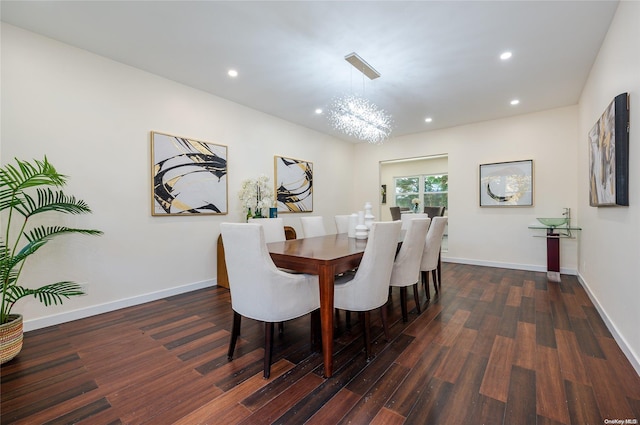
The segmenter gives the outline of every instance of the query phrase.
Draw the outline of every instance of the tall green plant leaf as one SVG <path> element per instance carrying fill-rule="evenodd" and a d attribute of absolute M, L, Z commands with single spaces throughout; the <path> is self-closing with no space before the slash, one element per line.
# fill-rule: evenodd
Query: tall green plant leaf
<path fill-rule="evenodd" d="M 48 188 L 46 189 L 37 189 L 37 199 L 35 199 L 28 194 L 24 193 L 20 202 L 15 205 L 15 209 L 26 218 L 40 213 L 53 211 L 71 214 L 77 214 L 90 213 L 91 211 L 88 205 L 83 200 L 78 200 L 73 196 L 67 196 L 61 191 L 55 192 Z"/>
<path fill-rule="evenodd" d="M 27 234 L 25 234 L 26 239 L 31 243 L 35 243 L 39 241 L 45 242 L 59 235 L 74 233 L 90 235 L 100 235 L 104 232 L 97 230 L 86 229 L 70 228 L 62 226 L 40 226 L 33 229 Z"/>

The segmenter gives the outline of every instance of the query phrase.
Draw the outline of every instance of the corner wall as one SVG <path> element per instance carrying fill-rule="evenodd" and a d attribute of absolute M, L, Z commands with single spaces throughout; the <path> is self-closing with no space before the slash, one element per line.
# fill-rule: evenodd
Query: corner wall
<path fill-rule="evenodd" d="M 584 229 L 579 244 L 580 255 L 579 276 L 622 347 L 640 374 L 640 280 L 639 276 L 640 228 L 640 27 L 640 2 L 621 1 L 581 96 L 579 107 L 578 182 L 578 196 L 580 221 Z M 588 132 L 615 96 L 627 91 L 630 96 L 630 128 L 629 189 L 630 207 L 589 207 L 589 163 Z"/>
<path fill-rule="evenodd" d="M 69 176 L 68 192 L 88 202 L 94 214 L 78 217 L 65 217 L 66 225 L 99 229 L 105 232 L 103 237 L 70 236 L 51 242 L 32 258 L 21 279 L 24 285 L 33 287 L 60 280 L 74 280 L 86 284 L 88 296 L 71 298 L 62 306 L 44 307 L 31 298 L 20 301 L 16 310 L 25 316 L 25 331 L 215 284 L 216 271 L 216 242 L 221 221 L 242 221 L 237 194 L 242 180 L 265 174 L 273 178 L 274 154 L 314 161 L 314 215 L 324 215 L 328 224 L 333 214 L 349 212 L 352 172 L 353 145 L 151 74 L 3 23 L 1 29 L 1 156 L 3 163 L 12 162 L 14 157 L 28 160 L 46 155 L 58 171 Z M 228 184 L 229 214 L 224 216 L 151 217 L 150 150 L 151 130 L 228 145 Z M 283 215 L 285 223 L 300 229 L 298 214 Z M 52 223 L 61 224 L 57 217 Z"/>

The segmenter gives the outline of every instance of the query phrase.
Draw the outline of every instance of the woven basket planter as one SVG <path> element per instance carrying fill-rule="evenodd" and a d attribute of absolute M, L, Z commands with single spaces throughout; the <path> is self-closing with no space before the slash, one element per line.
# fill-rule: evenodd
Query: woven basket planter
<path fill-rule="evenodd" d="M 9 315 L 10 322 L 0 325 L 0 364 L 4 364 L 14 358 L 21 350 L 23 342 L 23 315 Z"/>

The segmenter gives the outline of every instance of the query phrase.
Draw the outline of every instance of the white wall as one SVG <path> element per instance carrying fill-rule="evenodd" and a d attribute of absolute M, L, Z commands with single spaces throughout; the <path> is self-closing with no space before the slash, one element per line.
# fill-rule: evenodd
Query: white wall
<path fill-rule="evenodd" d="M 639 268 L 640 234 L 640 27 L 640 2 L 621 1 L 608 33 L 581 96 L 579 113 L 578 176 L 578 197 L 580 221 L 584 228 L 579 248 L 580 252 L 579 276 L 589 290 L 596 305 L 604 312 L 609 325 L 627 350 L 627 356 L 635 359 L 635 368 L 640 372 L 640 272 Z M 588 199 L 589 153 L 587 139 L 588 132 L 614 97 L 624 91 L 630 94 L 630 128 L 629 191 L 630 207 L 590 208 Z"/>
<path fill-rule="evenodd" d="M 59 171 L 70 176 L 67 192 L 87 201 L 93 210 L 91 215 L 65 218 L 68 225 L 100 229 L 106 233 L 102 237 L 68 236 L 52 242 L 31 259 L 22 277 L 24 286 L 37 286 L 59 280 L 73 280 L 87 283 L 88 296 L 70 299 L 62 306 L 46 308 L 33 299 L 22 300 L 16 309 L 25 315 L 27 330 L 215 283 L 216 269 L 215 256 L 219 222 L 242 220 L 237 194 L 242 180 L 264 174 L 273 177 L 273 155 L 282 155 L 314 161 L 314 215 L 323 215 L 328 225 L 333 222 L 332 214 L 349 212 L 351 172 L 353 145 L 162 78 L 2 23 L 1 56 L 1 156 L 3 163 L 12 162 L 14 157 L 28 160 L 46 155 Z M 152 217 L 150 211 L 150 134 L 152 130 L 228 145 L 229 216 Z M 283 215 L 285 222 L 300 230 L 298 214 Z"/>
<path fill-rule="evenodd" d="M 533 270 L 546 270 L 546 239 L 533 237 L 545 233 L 528 229 L 528 225 L 536 222 L 535 218 L 560 216 L 564 206 L 576 211 L 577 201 L 576 186 L 577 106 L 553 110 L 442 130 L 395 138 L 380 146 L 357 144 L 356 198 L 358 205 L 367 200 L 377 200 L 378 183 L 374 177 L 378 174 L 379 161 L 401 158 L 448 154 L 449 190 L 449 222 L 448 253 L 442 257 L 449 261 Z M 480 208 L 478 198 L 478 173 L 480 164 L 529 159 L 534 160 L 534 207 Z M 561 269 L 563 273 L 577 273 L 577 240 L 561 240 Z"/>

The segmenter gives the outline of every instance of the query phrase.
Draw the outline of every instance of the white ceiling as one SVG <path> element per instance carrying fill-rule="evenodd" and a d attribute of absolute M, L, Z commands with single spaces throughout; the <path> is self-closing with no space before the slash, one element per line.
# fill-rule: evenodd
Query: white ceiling
<path fill-rule="evenodd" d="M 392 137 L 576 104 L 617 6 L 617 1 L 352 1 L 255 1 L 1 1 L 1 20 L 112 59 L 182 83 L 318 131 L 342 137 L 330 128 L 325 116 L 315 114 L 315 108 L 327 108 L 335 97 L 353 92 L 365 96 L 394 116 L 395 128 Z M 383 76 L 375 80 L 364 79 L 343 57 L 355 51 Z M 503 63 L 498 55 L 507 49 L 513 52 L 512 59 Z M 226 75 L 229 68 L 237 69 L 240 75 L 233 80 Z M 516 97 L 521 102 L 515 108 L 508 103 Z M 434 121 L 428 125 L 424 120 L 429 115 Z"/>

